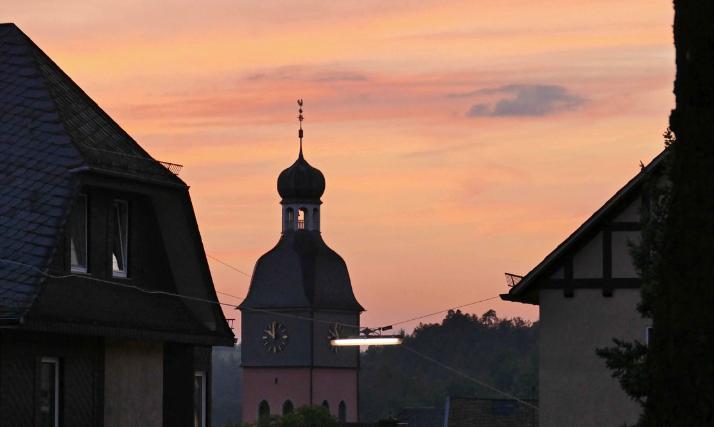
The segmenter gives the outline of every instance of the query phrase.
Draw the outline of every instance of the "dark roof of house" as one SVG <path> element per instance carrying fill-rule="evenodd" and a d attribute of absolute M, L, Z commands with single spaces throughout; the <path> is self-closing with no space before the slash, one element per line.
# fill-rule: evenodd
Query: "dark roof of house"
<path fill-rule="evenodd" d="M 513 399 L 489 399 L 462 397 L 448 397 L 446 407 L 446 427 L 538 427 L 538 411 L 533 407 L 538 405 L 536 400 L 522 400 L 532 407 Z"/>
<path fill-rule="evenodd" d="M 285 232 L 275 247 L 259 258 L 255 266 L 248 295 L 239 307 L 242 309 L 297 308 L 334 309 L 352 311 L 364 311 L 353 294 L 347 267 L 343 259 L 324 242 L 319 231 L 298 230 Z"/>
<path fill-rule="evenodd" d="M 78 173 L 90 171 L 109 176 L 179 189 L 184 193 L 189 207 L 187 185 L 145 151 L 68 77 L 61 69 L 14 24 L 0 24 L 0 323 L 18 323 L 37 300 L 72 204 L 79 191 Z M 155 310 L 179 312 L 174 299 L 159 304 Z M 193 326 L 172 318 L 170 330 L 183 328 L 184 332 Z M 135 305 L 135 309 L 149 312 L 152 308 Z M 75 313 L 77 318 L 86 318 L 89 313 Z M 233 334 L 218 329 L 220 336 Z"/>
<path fill-rule="evenodd" d="M 500 295 L 503 300 L 534 304 L 538 304 L 536 284 L 543 276 L 549 274 L 561 265 L 564 256 L 573 249 L 578 247 L 598 229 L 602 226 L 603 222 L 615 212 L 623 207 L 624 203 L 631 201 L 640 190 L 645 177 L 654 171 L 659 170 L 661 164 L 668 151 L 665 149 L 624 186 L 618 191 L 588 219 L 550 253 L 532 270 L 505 294 Z"/>
<path fill-rule="evenodd" d="M 324 193 L 326 184 L 324 176 L 320 170 L 311 166 L 304 158 L 301 146 L 299 153 L 298 159 L 288 168 L 282 171 L 277 180 L 277 189 L 285 204 L 294 201 L 309 201 L 315 203 L 319 203 L 319 199 Z"/>

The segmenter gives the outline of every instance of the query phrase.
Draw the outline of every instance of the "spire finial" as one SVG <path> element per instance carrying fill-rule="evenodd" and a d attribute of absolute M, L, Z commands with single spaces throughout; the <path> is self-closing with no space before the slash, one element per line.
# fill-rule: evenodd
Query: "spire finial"
<path fill-rule="evenodd" d="M 303 99 L 299 99 L 298 98 L 297 103 L 299 107 L 298 111 L 299 113 L 297 117 L 298 117 L 299 123 L 299 130 L 298 134 L 299 138 L 300 146 L 299 156 L 302 157 L 303 156 L 302 151 L 302 144 L 303 134 L 302 123 L 304 119 L 302 106 L 303 108 Z"/>

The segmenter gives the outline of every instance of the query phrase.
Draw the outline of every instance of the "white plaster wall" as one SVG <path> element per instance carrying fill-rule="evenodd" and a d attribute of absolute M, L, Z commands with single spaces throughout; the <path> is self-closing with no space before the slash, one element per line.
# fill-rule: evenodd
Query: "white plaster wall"
<path fill-rule="evenodd" d="M 612 278 L 634 278 L 638 277 L 634 264 L 629 243 L 638 244 L 641 237 L 640 231 L 613 231 L 611 236 L 612 250 Z"/>
<path fill-rule="evenodd" d="M 161 343 L 153 343 L 119 340 L 108 340 L 105 347 L 105 385 L 104 408 L 104 427 L 163 427 L 163 347 Z"/>
<path fill-rule="evenodd" d="M 626 422 L 630 424 L 637 420 L 640 408 L 624 393 L 603 362 L 595 353 L 596 348 L 611 345 L 613 337 L 629 340 L 637 339 L 643 342 L 646 323 L 635 309 L 640 297 L 638 289 L 615 289 L 612 297 L 603 297 L 601 289 L 576 289 L 573 298 L 564 298 L 562 290 L 540 290 L 539 417 L 540 427 L 588 427 L 619 426 Z"/>
<path fill-rule="evenodd" d="M 640 212 L 641 200 L 642 199 L 638 198 L 628 206 L 615 217 L 614 222 L 639 222 L 640 218 Z"/>
<path fill-rule="evenodd" d="M 573 262 L 573 278 L 603 278 L 603 237 L 600 231 L 596 236 L 574 255 Z"/>
<path fill-rule="evenodd" d="M 563 279 L 565 278 L 564 267 L 559 267 L 550 277 L 550 279 Z"/>

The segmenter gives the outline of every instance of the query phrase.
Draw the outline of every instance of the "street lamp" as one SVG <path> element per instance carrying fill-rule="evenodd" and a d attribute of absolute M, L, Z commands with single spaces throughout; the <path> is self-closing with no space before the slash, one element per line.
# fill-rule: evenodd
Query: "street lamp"
<path fill-rule="evenodd" d="M 371 346 L 375 345 L 379 346 L 394 345 L 398 345 L 402 343 L 404 336 L 402 335 L 382 335 L 381 332 L 392 329 L 392 326 L 387 326 L 374 329 L 364 328 L 361 332 L 361 336 L 348 337 L 332 339 L 330 342 L 332 346 L 338 347 L 343 346 Z"/>

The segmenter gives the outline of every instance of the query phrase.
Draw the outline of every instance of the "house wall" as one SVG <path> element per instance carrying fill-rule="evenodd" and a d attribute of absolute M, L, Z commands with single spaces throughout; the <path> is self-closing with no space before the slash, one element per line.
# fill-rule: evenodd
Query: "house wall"
<path fill-rule="evenodd" d="M 159 343 L 119 340 L 108 340 L 105 347 L 105 369 L 104 374 L 105 392 L 104 411 L 105 427 L 161 427 L 163 423 L 163 345 Z"/>
<path fill-rule="evenodd" d="M 51 357 L 59 360 L 60 368 L 60 417 L 62 426 L 82 427 L 101 426 L 102 422 L 103 346 L 101 338 L 87 337 L 75 337 L 66 335 L 26 332 L 6 331 L 0 331 L 0 426 L 34 427 L 37 423 L 39 399 L 39 389 L 38 385 L 40 364 L 42 357 Z"/>
<path fill-rule="evenodd" d="M 640 407 L 624 393 L 605 365 L 604 361 L 595 354 L 596 348 L 612 345 L 612 338 L 643 341 L 647 323 L 635 309 L 639 299 L 639 289 L 615 289 L 611 297 L 604 297 L 601 289 L 577 289 L 572 297 L 566 298 L 560 289 L 540 289 L 540 319 L 539 418 L 541 427 L 562 427 L 579 426 L 583 427 L 618 426 L 626 422 L 630 424 L 637 420 Z"/>

